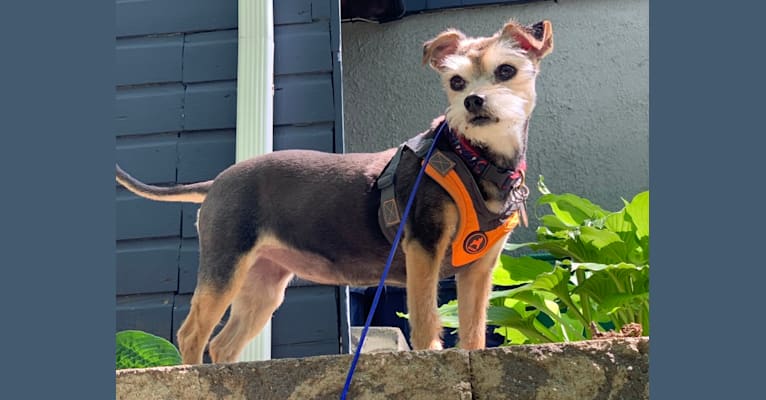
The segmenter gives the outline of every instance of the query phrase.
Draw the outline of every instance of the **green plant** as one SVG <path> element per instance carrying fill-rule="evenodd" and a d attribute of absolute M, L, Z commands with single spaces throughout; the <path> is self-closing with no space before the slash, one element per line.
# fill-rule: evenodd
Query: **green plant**
<path fill-rule="evenodd" d="M 178 351 L 174 345 L 165 339 L 139 330 L 127 330 L 116 333 L 116 369 L 137 368 L 143 368 L 159 366 L 167 366 L 178 365 L 182 363 L 180 355 Z"/>
<path fill-rule="evenodd" d="M 630 323 L 640 323 L 644 335 L 649 333 L 649 191 L 639 193 L 619 211 L 609 212 L 585 199 L 570 193 L 551 194 L 541 176 L 537 186 L 541 194 L 537 205 L 547 205 L 552 212 L 541 217 L 536 242 L 506 245 L 506 251 L 527 247 L 535 251 L 551 253 L 556 260 L 552 263 L 528 256 L 513 257 L 503 254 L 493 273 L 493 285 L 505 288 L 491 293 L 488 311 L 488 324 L 497 326 L 496 332 L 505 337 L 506 344 L 576 341 L 591 338 L 594 328 L 619 330 Z M 453 300 L 439 308 L 444 326 L 457 328 L 457 302 Z"/>

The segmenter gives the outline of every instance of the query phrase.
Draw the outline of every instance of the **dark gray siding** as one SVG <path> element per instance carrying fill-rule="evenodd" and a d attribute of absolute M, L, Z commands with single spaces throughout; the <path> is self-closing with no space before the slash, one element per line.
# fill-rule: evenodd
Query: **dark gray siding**
<path fill-rule="evenodd" d="M 234 162 L 236 113 L 237 23 L 236 1 L 204 0 L 146 0 L 138 2 L 117 2 L 116 83 L 117 87 L 115 120 L 118 163 L 142 181 L 154 184 L 187 183 L 211 179 Z M 175 333 L 188 311 L 190 295 L 195 287 L 198 264 L 198 248 L 194 224 L 197 205 L 154 202 L 139 198 L 117 185 L 116 189 L 117 249 L 117 329 L 141 329 L 175 341 Z M 337 5 L 333 0 L 274 0 L 275 68 L 274 149 L 302 148 L 342 152 L 342 126 Z M 275 315 L 273 322 L 273 357 L 339 353 L 339 336 L 344 336 L 340 305 L 342 291 L 334 287 L 293 284 L 288 290 L 285 302 Z"/>

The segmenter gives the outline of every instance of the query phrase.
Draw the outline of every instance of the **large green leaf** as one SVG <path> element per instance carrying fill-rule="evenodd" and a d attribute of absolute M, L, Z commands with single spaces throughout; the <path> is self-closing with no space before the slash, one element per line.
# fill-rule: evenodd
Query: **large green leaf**
<path fill-rule="evenodd" d="M 616 233 L 624 232 L 628 232 L 635 233 L 636 229 L 630 217 L 624 209 L 623 210 L 609 214 L 605 219 L 604 224 L 604 228 Z"/>
<path fill-rule="evenodd" d="M 511 336 L 507 338 L 518 345 L 521 336 L 527 339 L 520 342 L 539 343 L 550 341 L 545 335 L 537 331 L 534 322 L 537 312 L 531 312 L 525 311 L 525 305 L 519 301 L 509 299 L 508 304 L 502 306 L 490 305 L 487 310 L 487 324 L 512 329 L 514 332 L 506 332 Z M 457 301 L 453 300 L 439 307 L 438 311 L 442 322 L 442 326 L 455 329 L 459 328 L 459 323 Z M 401 317 L 407 317 L 407 315 L 402 313 L 396 313 Z"/>
<path fill-rule="evenodd" d="M 562 194 L 549 194 L 541 196 L 537 202 L 540 205 L 546 204 L 550 206 L 553 213 L 561 222 L 569 226 L 576 226 L 584 224 L 588 220 L 596 220 L 604 217 L 608 213 L 600 207 L 592 203 L 588 200 L 569 193 Z"/>
<path fill-rule="evenodd" d="M 538 330 L 535 324 L 536 317 L 536 313 L 525 316 L 521 315 L 516 309 L 507 307 L 489 306 L 487 312 L 487 322 L 491 325 L 510 327 L 516 329 L 529 338 L 531 343 L 539 343 L 551 341 L 551 340 Z"/>
<path fill-rule="evenodd" d="M 516 345 L 523 344 L 532 343 L 532 340 L 527 336 L 517 329 L 505 326 L 502 326 L 495 328 L 494 333 L 498 334 L 504 337 L 506 342 L 505 345 L 512 344 Z"/>
<path fill-rule="evenodd" d="M 639 238 L 649 237 L 649 229 L 650 224 L 649 219 L 649 191 L 638 193 L 625 208 L 633 223 L 636 227 L 636 233 Z"/>
<path fill-rule="evenodd" d="M 552 271 L 554 267 L 550 263 L 532 258 L 528 256 L 518 257 L 511 257 L 504 254 L 500 258 L 500 262 L 493 272 L 493 284 L 501 286 L 513 286 L 531 282 L 541 274 Z"/>
<path fill-rule="evenodd" d="M 540 290 L 551 293 L 561 298 L 569 299 L 569 291 L 568 287 L 569 283 L 570 275 L 569 271 L 560 267 L 554 267 L 553 271 L 541 274 L 536 277 L 534 281 L 513 289 L 493 291 L 490 295 L 490 298 L 507 297 L 513 298 L 519 293 L 527 291 Z"/>
<path fill-rule="evenodd" d="M 537 242 L 527 242 L 525 243 L 520 243 L 516 244 L 512 243 L 506 243 L 504 246 L 504 250 L 509 251 L 513 251 L 517 250 L 521 248 L 527 247 L 531 245 L 533 245 Z"/>
<path fill-rule="evenodd" d="M 649 268 L 645 266 L 640 266 L 624 263 L 614 265 L 586 264 L 573 264 L 573 268 L 582 268 L 591 271 L 590 277 L 578 285 L 574 292 L 582 295 L 586 294 L 596 306 L 596 311 L 613 317 L 613 321 L 618 321 L 622 323 L 633 322 L 643 323 L 641 319 L 643 310 L 648 310 L 649 292 Z M 614 317 L 618 315 L 621 319 Z"/>
<path fill-rule="evenodd" d="M 458 305 L 456 299 L 448 302 L 444 304 L 438 308 L 438 312 L 442 322 L 442 326 L 449 328 L 458 328 L 459 323 L 458 314 Z M 408 318 L 408 314 L 401 313 L 397 313 L 397 315 L 404 318 Z"/>
<path fill-rule="evenodd" d="M 570 258 L 577 261 L 582 261 L 598 259 L 601 253 L 595 247 L 578 240 L 543 240 L 529 247 L 536 251 L 545 251 L 550 253 L 557 258 L 561 259 L 566 258 Z"/>
<path fill-rule="evenodd" d="M 127 330 L 116 333 L 116 369 L 137 368 L 178 365 L 182 363 L 181 357 L 178 351 L 174 345 L 165 339 L 142 331 L 134 330 Z"/>
<path fill-rule="evenodd" d="M 583 226 L 580 230 L 580 239 L 586 243 L 590 244 L 598 250 L 602 250 L 606 247 L 615 243 L 622 243 L 620 236 L 615 233 L 608 230 L 592 228 L 593 227 Z"/>
<path fill-rule="evenodd" d="M 557 216 L 552 214 L 548 214 L 540 217 L 540 223 L 552 232 L 565 231 L 570 230 L 578 225 L 574 223 L 569 218 L 569 222 L 563 220 Z"/>
<path fill-rule="evenodd" d="M 553 320 L 555 324 L 549 330 L 561 338 L 561 341 L 568 342 L 574 340 L 581 340 L 585 338 L 582 335 L 582 324 L 573 324 L 571 319 L 564 317 L 560 310 L 559 306 L 554 300 L 557 296 L 541 291 L 525 291 L 514 294 L 513 299 L 520 301 L 524 304 L 532 306 L 544 313 Z"/>

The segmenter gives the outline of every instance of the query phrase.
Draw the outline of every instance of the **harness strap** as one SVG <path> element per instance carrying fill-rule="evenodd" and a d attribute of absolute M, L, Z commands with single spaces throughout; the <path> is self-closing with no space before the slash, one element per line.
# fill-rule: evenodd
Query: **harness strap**
<path fill-rule="evenodd" d="M 377 181 L 377 186 L 381 193 L 381 199 L 379 211 L 379 219 L 382 219 L 383 224 L 386 228 L 390 228 L 397 225 L 401 221 L 399 209 L 395 197 L 395 174 L 405 145 L 401 145 L 380 176 Z M 392 229 L 383 229 L 389 241 L 393 238 L 388 232 Z"/>
<path fill-rule="evenodd" d="M 527 219 L 525 206 L 528 190 L 524 182 L 524 165 L 515 171 L 501 170 L 492 163 L 486 162 L 479 176 L 474 175 L 473 170 L 466 162 L 465 155 L 449 152 L 450 156 L 436 149 L 425 168 L 425 173 L 445 190 L 456 204 L 459 214 L 459 227 L 450 249 L 452 266 L 461 267 L 479 259 L 499 240 L 516 227 L 521 221 L 526 227 Z M 396 198 L 396 173 L 404 151 L 412 151 L 421 161 L 434 143 L 434 139 L 422 134 L 415 137 L 400 145 L 396 152 L 377 180 L 377 186 L 380 191 L 380 206 L 378 210 L 378 218 L 382 233 L 391 243 L 402 221 L 400 210 Z M 508 207 L 500 216 L 490 212 L 483 206 L 475 204 L 476 199 L 481 197 L 474 179 L 486 179 L 494 183 L 500 188 L 510 192 Z M 470 146 L 462 146 L 463 151 L 475 151 Z M 437 129 L 447 128 L 444 120 Z"/>
<path fill-rule="evenodd" d="M 395 188 L 395 175 L 403 152 L 406 148 L 413 152 L 418 158 L 423 158 L 431 147 L 433 143 L 433 138 L 428 138 L 418 135 L 399 146 L 399 148 L 377 180 L 377 186 L 381 193 L 381 198 L 379 212 L 379 220 L 382 226 L 386 228 L 382 231 L 389 241 L 393 240 L 397 225 L 401 222 L 401 213 L 397 204 Z"/>
<path fill-rule="evenodd" d="M 440 158 L 452 162 L 439 151 L 435 152 L 425 170 L 426 174 L 446 190 L 457 206 L 460 218 L 456 235 L 451 247 L 452 263 L 454 267 L 461 267 L 479 259 L 499 240 L 514 229 L 519 223 L 518 212 L 514 212 L 499 226 L 490 230 L 483 230 L 473 205 L 473 200 L 455 169 L 454 163 L 446 170 L 439 164 Z"/>

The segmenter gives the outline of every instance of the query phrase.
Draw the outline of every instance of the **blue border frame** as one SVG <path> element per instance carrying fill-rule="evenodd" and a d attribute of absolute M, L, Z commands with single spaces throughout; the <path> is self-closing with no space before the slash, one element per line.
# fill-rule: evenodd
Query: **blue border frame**
<path fill-rule="evenodd" d="M 82 1 L 3 2 L 0 8 L 0 47 L 3 51 L 0 72 L 0 178 L 4 185 L 0 205 L 3 215 L 0 227 L 0 251 L 2 255 L 0 286 L 0 301 L 3 305 L 3 326 L 0 336 L 8 371 L 2 390 L 7 398 L 115 398 L 114 310 L 115 305 L 114 150 L 114 96 L 115 2 L 99 0 Z"/>

